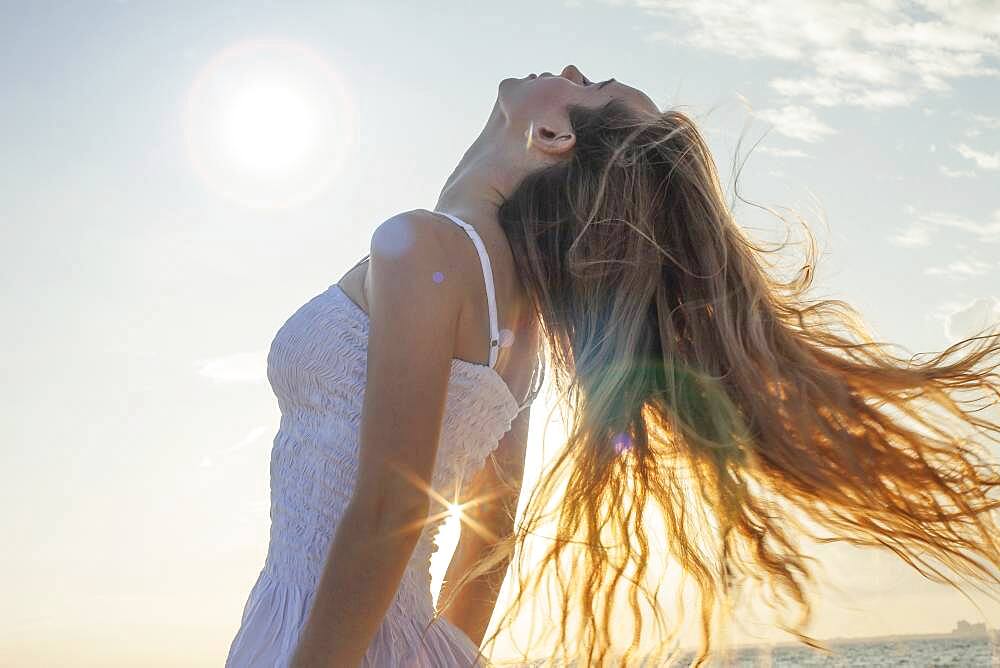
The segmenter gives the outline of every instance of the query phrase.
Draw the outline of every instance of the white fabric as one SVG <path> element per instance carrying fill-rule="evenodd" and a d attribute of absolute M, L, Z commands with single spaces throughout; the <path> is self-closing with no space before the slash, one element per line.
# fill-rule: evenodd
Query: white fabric
<path fill-rule="evenodd" d="M 300 307 L 278 330 L 267 357 L 267 375 L 282 414 L 270 455 L 270 538 L 264 565 L 252 587 L 226 661 L 227 668 L 287 667 L 310 606 L 336 526 L 352 493 L 358 468 L 359 426 L 365 388 L 369 323 L 367 314 L 335 284 Z M 433 612 L 429 567 L 431 555 L 437 548 L 433 541 L 443 521 L 444 517 L 425 524 L 395 596 L 367 652 L 363 666 L 441 668 L 488 664 L 463 632 L 443 618 L 424 630 Z M 481 468 L 518 413 L 534 396 L 520 406 L 502 376 L 491 366 L 453 358 L 440 440 L 432 475 L 432 486 L 444 499 L 453 499 L 465 479 Z M 429 517 L 443 513 L 444 507 L 432 498 Z M 492 282 L 487 278 L 488 294 L 492 295 Z"/>
<path fill-rule="evenodd" d="M 460 226 L 466 231 L 474 243 L 479 255 L 483 271 L 486 287 L 491 339 L 488 366 L 493 367 L 498 355 L 499 338 L 497 309 L 493 277 L 489 255 L 481 238 L 473 226 L 450 214 L 439 211 L 434 211 L 447 217 Z"/>

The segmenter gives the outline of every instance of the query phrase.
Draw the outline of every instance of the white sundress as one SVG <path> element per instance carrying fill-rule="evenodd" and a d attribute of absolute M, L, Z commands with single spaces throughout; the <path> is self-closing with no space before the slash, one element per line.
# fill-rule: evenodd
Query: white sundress
<path fill-rule="evenodd" d="M 284 668 L 290 662 L 312 601 L 337 524 L 350 499 L 357 475 L 360 421 L 366 380 L 368 315 L 335 284 L 300 307 L 276 333 L 267 358 L 267 375 L 281 412 L 280 425 L 273 442 L 270 459 L 270 537 L 265 562 L 249 594 L 225 664 L 227 668 Z M 537 396 L 537 386 L 520 405 L 495 368 L 499 339 L 492 271 L 484 244 L 472 226 L 452 215 L 437 211 L 465 229 L 476 247 L 484 270 L 492 340 L 488 365 L 453 358 L 440 440 L 431 485 L 444 498 L 450 498 L 457 485 L 481 468 L 518 413 Z M 369 647 L 362 665 L 383 668 L 462 668 L 488 664 L 468 636 L 442 616 L 424 631 L 434 612 L 429 565 L 443 518 L 425 524 L 394 598 Z M 429 517 L 442 512 L 442 505 L 432 498 Z"/>

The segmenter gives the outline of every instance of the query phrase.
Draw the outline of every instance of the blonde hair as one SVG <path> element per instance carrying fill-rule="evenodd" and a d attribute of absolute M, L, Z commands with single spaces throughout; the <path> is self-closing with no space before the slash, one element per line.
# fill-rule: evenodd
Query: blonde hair
<path fill-rule="evenodd" d="M 577 141 L 571 158 L 527 175 L 498 211 L 544 335 L 547 361 L 568 431 L 566 442 L 529 496 L 523 521 L 464 577 L 452 592 L 516 554 L 520 565 L 526 541 L 549 516 L 544 507 L 556 499 L 555 533 L 541 563 L 517 580 L 516 596 L 487 642 L 492 643 L 554 567 L 562 607 L 557 621 L 563 662 L 603 666 L 611 647 L 616 592 L 624 579 L 635 630 L 622 662 L 627 664 L 649 630 L 640 613 L 639 594 L 647 599 L 662 637 L 657 655 L 674 642 L 678 627 L 667 623 L 645 581 L 650 550 L 648 527 L 662 521 L 668 553 L 697 584 L 702 642 L 695 666 L 708 659 L 718 642 L 713 620 L 734 609 L 751 584 L 765 589 L 755 595 L 777 612 L 790 603 L 800 610 L 796 622 L 779 624 L 809 646 L 829 649 L 803 632 L 811 616 L 812 559 L 799 551 L 797 537 L 888 549 L 929 579 L 958 586 L 952 574 L 998 584 L 1000 535 L 989 490 L 1000 485 L 1000 468 L 962 426 L 994 439 L 1000 425 L 977 415 L 957 393 L 974 392 L 1000 398 L 997 368 L 998 333 L 967 338 L 923 362 L 895 356 L 887 344 L 873 340 L 857 312 L 842 300 L 807 300 L 817 254 L 812 234 L 805 268 L 786 283 L 767 273 L 766 252 L 746 238 L 725 202 L 710 152 L 693 121 L 675 109 L 642 118 L 616 98 L 599 108 L 569 107 Z M 801 513 L 832 536 L 818 535 L 793 514 Z M 581 619 L 570 634 L 569 612 Z"/>

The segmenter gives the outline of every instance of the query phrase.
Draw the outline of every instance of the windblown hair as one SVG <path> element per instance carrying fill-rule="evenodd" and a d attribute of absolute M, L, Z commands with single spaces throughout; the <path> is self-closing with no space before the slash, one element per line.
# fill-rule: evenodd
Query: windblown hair
<path fill-rule="evenodd" d="M 804 632 L 812 613 L 813 566 L 798 545 L 799 538 L 889 549 L 926 578 L 960 588 L 959 579 L 1000 584 L 1000 532 L 992 490 L 1000 485 L 1000 467 L 977 434 L 995 441 L 1000 425 L 976 414 L 964 392 L 998 404 L 1000 333 L 969 337 L 922 362 L 892 354 L 891 345 L 874 340 L 856 311 L 843 301 L 807 299 L 817 250 L 811 234 L 805 267 L 786 283 L 766 271 L 768 249 L 750 242 L 727 206 L 708 147 L 691 119 L 675 109 L 644 117 L 615 98 L 598 108 L 571 106 L 568 113 L 577 138 L 571 157 L 528 174 L 498 212 L 535 311 L 568 437 L 531 493 L 513 536 L 501 541 L 450 591 L 517 556 L 517 594 L 488 642 L 493 641 L 554 567 L 561 609 L 552 617 L 565 665 L 603 665 L 611 658 L 629 665 L 643 638 L 658 639 L 656 652 L 678 652 L 679 623 L 665 624 L 661 603 L 647 585 L 649 556 L 663 549 L 696 584 L 701 642 L 694 666 L 716 655 L 722 633 L 744 594 L 780 613 L 791 603 L 800 611 L 796 622 L 775 622 L 810 647 L 830 649 Z M 542 559 L 525 578 L 521 573 L 527 539 L 548 545 Z M 611 632 L 624 627 L 634 633 L 623 656 Z M 625 584 L 633 628 L 623 624 L 619 589 Z M 641 593 L 661 634 L 652 636 L 638 602 Z M 650 548 L 653 525 L 666 538 L 665 547 Z M 538 530 L 554 514 L 555 537 Z"/>

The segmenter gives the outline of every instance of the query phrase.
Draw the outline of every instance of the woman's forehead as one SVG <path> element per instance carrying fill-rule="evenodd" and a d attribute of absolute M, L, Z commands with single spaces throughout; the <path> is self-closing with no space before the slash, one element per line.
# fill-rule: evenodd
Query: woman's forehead
<path fill-rule="evenodd" d="M 661 113 L 658 107 L 649 96 L 639 89 L 622 82 L 615 79 L 607 85 L 603 87 L 603 92 L 608 94 L 612 97 L 617 97 L 638 111 L 657 115 Z"/>
<path fill-rule="evenodd" d="M 609 91 L 614 87 L 621 98 L 641 111 L 654 114 L 661 113 L 658 107 L 652 99 L 642 91 L 636 88 L 620 82 L 616 81 L 608 86 Z"/>

